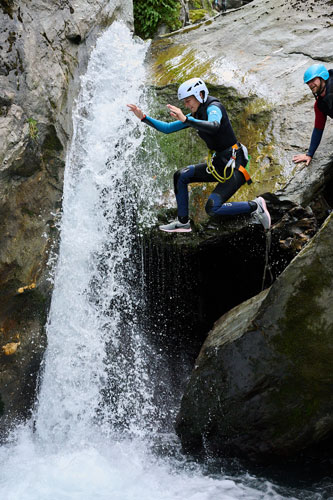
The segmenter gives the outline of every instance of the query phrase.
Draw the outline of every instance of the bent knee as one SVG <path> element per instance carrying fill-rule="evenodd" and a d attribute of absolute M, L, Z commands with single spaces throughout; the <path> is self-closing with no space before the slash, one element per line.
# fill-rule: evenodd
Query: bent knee
<path fill-rule="evenodd" d="M 193 175 L 194 166 L 190 164 L 190 166 L 185 167 L 182 169 L 175 172 L 174 177 L 174 185 L 175 191 L 177 194 L 179 184 L 188 184 L 192 181 Z"/>
<path fill-rule="evenodd" d="M 179 179 L 183 181 L 192 176 L 191 170 L 191 166 L 189 166 L 175 172 L 174 177 L 174 182 L 177 183 L 178 183 Z"/>
<path fill-rule="evenodd" d="M 175 172 L 173 177 L 175 189 L 177 187 L 180 176 L 181 170 L 179 170 Z"/>
<path fill-rule="evenodd" d="M 222 202 L 221 198 L 218 194 L 214 193 L 208 198 L 205 208 L 206 213 L 211 216 L 215 215 L 217 211 L 218 211 L 222 204 Z"/>
<path fill-rule="evenodd" d="M 194 166 L 192 165 L 185 167 L 182 169 L 178 171 L 181 179 L 185 181 L 185 182 L 192 178 L 193 176 Z"/>

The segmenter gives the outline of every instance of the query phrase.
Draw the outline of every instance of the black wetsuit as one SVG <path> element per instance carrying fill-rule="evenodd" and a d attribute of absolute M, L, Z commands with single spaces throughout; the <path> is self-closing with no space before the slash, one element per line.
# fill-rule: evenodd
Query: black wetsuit
<path fill-rule="evenodd" d="M 224 175 L 224 168 L 230 159 L 233 145 L 238 143 L 225 108 L 217 98 L 208 95 L 207 102 L 201 103 L 194 116 L 188 114 L 185 122 L 177 121 L 169 123 L 159 121 L 147 116 L 143 117 L 143 121 L 161 132 L 168 133 L 175 132 L 190 127 L 194 128 L 198 131 L 198 135 L 203 139 L 209 149 L 214 150 L 216 153 L 213 159 L 213 164 L 219 175 Z M 249 213 L 256 209 L 256 204 L 245 202 L 239 202 L 225 203 L 246 181 L 244 176 L 237 168 L 241 165 L 245 168 L 246 162 L 243 151 L 240 147 L 236 153 L 236 167 L 230 179 L 223 183 L 218 182 L 215 188 L 209 197 L 205 208 L 209 215 L 233 215 Z M 207 171 L 207 163 L 201 163 L 183 168 L 174 174 L 174 185 L 178 208 L 178 217 L 180 221 L 185 221 L 188 217 L 188 194 L 187 185 L 196 182 L 216 182 L 215 177 Z M 230 175 L 231 171 L 228 167 L 226 177 Z"/>

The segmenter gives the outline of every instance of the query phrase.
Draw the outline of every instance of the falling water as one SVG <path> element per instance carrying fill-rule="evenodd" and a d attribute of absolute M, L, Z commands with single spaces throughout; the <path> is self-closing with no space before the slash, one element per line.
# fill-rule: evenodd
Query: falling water
<path fill-rule="evenodd" d="M 149 214 L 148 205 L 154 196 L 154 188 L 144 166 L 137 161 L 137 152 L 142 143 L 144 128 L 125 106 L 131 102 L 146 106 L 144 96 L 146 44 L 132 39 L 130 32 L 123 24 L 116 23 L 98 40 L 82 83 L 74 119 L 74 134 L 66 166 L 60 252 L 50 313 L 47 326 L 48 344 L 41 375 L 41 385 L 35 411 L 32 420 L 16 430 L 11 441 L 0 448 L 0 499 L 5 500 L 58 500 L 69 499 L 92 500 L 184 500 L 285 499 L 270 483 L 250 476 L 228 477 L 221 472 L 210 476 L 202 467 L 181 456 L 176 438 L 168 426 L 163 429 L 163 423 L 168 419 L 156 396 L 161 390 L 160 368 L 166 385 L 167 375 L 161 355 L 156 353 L 150 345 L 141 320 L 145 307 L 143 290 L 140 280 L 140 256 L 137 243 L 137 228 Z M 159 433 L 164 435 L 164 453 L 156 445 Z M 175 409 L 170 407 L 169 421 Z"/>

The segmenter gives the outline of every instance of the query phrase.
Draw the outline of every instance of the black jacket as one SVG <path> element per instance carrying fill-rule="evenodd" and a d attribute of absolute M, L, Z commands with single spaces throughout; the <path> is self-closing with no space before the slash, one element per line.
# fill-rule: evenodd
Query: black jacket
<path fill-rule="evenodd" d="M 198 134 L 205 142 L 208 148 L 218 152 L 219 151 L 224 151 L 237 143 L 236 137 L 231 125 L 226 109 L 217 98 L 210 96 L 209 95 L 205 103 L 201 103 L 197 111 L 192 117 L 196 119 L 206 121 L 206 123 L 193 122 L 190 120 L 186 121 L 188 125 L 198 130 Z M 222 113 L 222 119 L 220 123 L 216 122 L 212 123 L 207 121 L 208 118 L 207 109 L 212 104 L 219 108 Z"/>
<path fill-rule="evenodd" d="M 317 103 L 319 110 L 323 112 L 324 114 L 333 118 L 333 70 L 329 70 L 329 77 L 327 81 L 326 79 L 326 93 L 324 97 L 320 97 L 320 95 L 317 99 Z"/>

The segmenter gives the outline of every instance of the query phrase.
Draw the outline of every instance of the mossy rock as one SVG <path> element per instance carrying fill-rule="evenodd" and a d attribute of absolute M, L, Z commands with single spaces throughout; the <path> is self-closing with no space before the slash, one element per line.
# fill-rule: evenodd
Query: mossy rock
<path fill-rule="evenodd" d="M 194 24 L 195 23 L 200 21 L 203 20 L 208 13 L 206 9 L 195 9 L 189 11 L 189 16 L 190 22 Z"/>
<path fill-rule="evenodd" d="M 294 459 L 325 446 L 333 439 L 333 410 L 332 391 L 333 379 L 331 367 L 333 355 L 333 314 L 331 306 L 333 298 L 333 259 L 331 249 L 333 238 L 333 216 L 331 215 L 318 233 L 285 270 L 271 288 L 238 306 L 220 318 L 209 335 L 201 351 L 184 396 L 177 422 L 177 429 L 185 448 L 190 451 L 211 450 L 212 452 L 242 456 L 257 461 Z"/>

